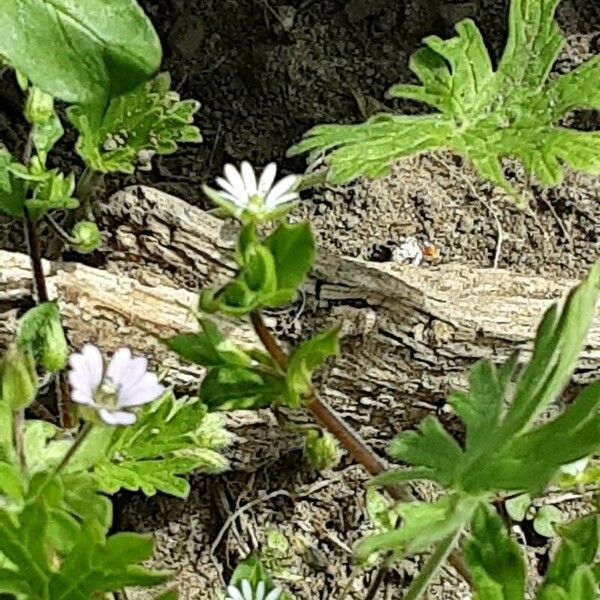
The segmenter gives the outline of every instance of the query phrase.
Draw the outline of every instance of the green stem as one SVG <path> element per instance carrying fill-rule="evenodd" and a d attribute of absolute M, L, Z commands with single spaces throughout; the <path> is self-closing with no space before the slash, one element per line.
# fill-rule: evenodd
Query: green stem
<path fill-rule="evenodd" d="M 79 448 L 88 436 L 93 428 L 91 424 L 86 422 L 79 432 L 76 438 L 71 446 L 64 456 L 54 469 L 46 477 L 37 490 L 34 496 L 28 501 L 31 503 L 35 502 L 45 489 L 48 484 L 63 470 L 73 457 Z"/>
<path fill-rule="evenodd" d="M 69 235 L 53 217 L 48 213 L 45 217 L 47 222 L 61 239 L 64 243 L 72 245 L 77 243 L 77 239 Z"/>
<path fill-rule="evenodd" d="M 73 457 L 79 448 L 88 436 L 92 430 L 92 425 L 87 421 L 80 430 L 78 435 L 69 449 L 62 459 L 54 469 L 52 475 L 54 477 L 60 473 Z"/>
<path fill-rule="evenodd" d="M 422 597 L 434 576 L 449 556 L 455 544 L 458 540 L 462 532 L 462 527 L 455 532 L 440 542 L 425 564 L 420 571 L 418 576 L 413 580 L 403 600 L 418 600 Z"/>
<path fill-rule="evenodd" d="M 103 174 L 96 171 L 86 166 L 78 181 L 75 192 L 75 197 L 80 201 L 86 217 L 90 221 L 95 222 L 95 217 L 92 206 L 92 197 L 94 192 L 99 186 L 103 179 Z"/>

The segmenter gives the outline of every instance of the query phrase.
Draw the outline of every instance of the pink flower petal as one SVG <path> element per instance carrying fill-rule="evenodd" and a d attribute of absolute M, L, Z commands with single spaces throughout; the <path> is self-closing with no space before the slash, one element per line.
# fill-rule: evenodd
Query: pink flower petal
<path fill-rule="evenodd" d="M 108 425 L 123 426 L 131 425 L 135 423 L 137 418 L 135 414 L 123 411 L 110 411 L 104 408 L 100 408 L 98 413 L 102 420 Z"/>

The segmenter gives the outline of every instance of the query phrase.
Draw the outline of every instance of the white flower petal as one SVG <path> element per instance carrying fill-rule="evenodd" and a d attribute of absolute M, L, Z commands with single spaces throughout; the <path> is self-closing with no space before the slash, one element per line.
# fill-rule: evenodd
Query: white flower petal
<path fill-rule="evenodd" d="M 227 591 L 227 592 L 229 596 L 227 600 L 244 600 L 244 598 L 239 590 L 234 586 L 228 586 Z"/>
<path fill-rule="evenodd" d="M 265 582 L 261 580 L 258 584 L 256 589 L 255 592 L 254 600 L 262 600 L 264 599 L 265 591 Z"/>
<path fill-rule="evenodd" d="M 70 398 L 73 402 L 84 405 L 93 406 L 94 402 L 92 394 L 85 391 L 79 390 L 72 390 Z"/>
<path fill-rule="evenodd" d="M 229 181 L 221 177 L 217 177 L 216 180 L 217 184 L 227 193 L 225 194 L 221 193 L 221 195 L 227 195 L 238 200 L 239 202 L 239 195 L 235 188 L 231 185 Z M 244 190 L 244 197 L 246 194 Z"/>
<path fill-rule="evenodd" d="M 107 369 L 106 375 L 112 380 L 115 385 L 117 386 L 123 374 L 127 369 L 132 357 L 131 352 L 129 348 L 121 348 L 116 351 L 111 360 Z"/>
<path fill-rule="evenodd" d="M 120 408 L 139 406 L 153 401 L 157 399 L 164 393 L 165 389 L 158 381 L 156 375 L 152 373 L 146 373 L 142 378 L 137 385 L 129 387 L 125 390 L 119 390 L 118 395 L 118 401 L 117 406 Z"/>
<path fill-rule="evenodd" d="M 276 198 L 270 200 L 270 202 L 266 204 L 267 208 L 273 208 L 277 206 L 297 200 L 299 197 L 298 193 L 294 192 L 289 192 Z"/>
<path fill-rule="evenodd" d="M 80 389 L 89 390 L 92 394 L 101 382 L 103 370 L 103 365 L 102 356 L 99 350 L 94 346 L 86 344 L 80 353 L 75 353 L 70 356 L 69 361 L 71 369 L 71 373 L 75 373 L 73 379 L 77 384 Z"/>
<path fill-rule="evenodd" d="M 69 372 L 68 377 L 69 383 L 73 391 L 78 391 L 86 394 L 91 397 L 93 393 L 92 387 L 90 382 L 89 377 L 87 370 L 77 369 L 73 369 Z"/>
<path fill-rule="evenodd" d="M 85 359 L 87 364 L 90 376 L 90 383 L 95 390 L 100 384 L 102 380 L 104 368 L 103 359 L 101 352 L 97 347 L 91 344 L 86 344 L 82 349 L 81 353 Z"/>
<path fill-rule="evenodd" d="M 247 201 L 244 200 L 227 192 L 219 191 L 218 193 L 221 197 L 226 199 L 232 202 L 236 206 L 243 209 L 247 206 Z"/>
<path fill-rule="evenodd" d="M 252 167 L 248 161 L 243 161 L 241 164 L 241 173 L 242 177 L 245 187 L 247 193 L 250 197 L 256 194 L 257 190 L 257 184 L 256 177 L 254 171 Z"/>
<path fill-rule="evenodd" d="M 113 381 L 115 385 L 119 387 L 119 390 L 125 392 L 140 383 L 147 373 L 148 362 L 146 358 L 142 357 L 137 357 L 130 360 L 120 378 L 118 381 Z"/>
<path fill-rule="evenodd" d="M 283 591 L 279 588 L 275 588 L 266 596 L 265 600 L 278 600 L 282 592 Z"/>
<path fill-rule="evenodd" d="M 241 175 L 235 167 L 231 164 L 226 164 L 224 168 L 224 172 L 226 177 L 233 188 L 236 196 L 237 196 L 241 199 L 249 196 L 248 195 L 244 182 Z"/>
<path fill-rule="evenodd" d="M 253 600 L 253 595 L 251 585 L 249 581 L 245 579 L 241 582 L 242 593 L 243 593 L 244 600 Z"/>
<path fill-rule="evenodd" d="M 114 425 L 125 426 L 134 424 L 136 421 L 136 416 L 135 414 L 123 411 L 110 411 L 104 408 L 100 408 L 98 412 L 99 415 L 104 422 L 109 425 Z"/>
<path fill-rule="evenodd" d="M 265 203 L 268 207 L 276 204 L 278 198 L 289 192 L 296 183 L 299 178 L 295 175 L 288 175 L 279 181 L 270 191 L 265 199 Z"/>
<path fill-rule="evenodd" d="M 269 191 L 273 184 L 274 183 L 277 171 L 277 167 L 276 163 L 272 162 L 267 165 L 263 171 L 260 177 L 258 185 L 258 191 L 261 195 L 265 196 Z"/>

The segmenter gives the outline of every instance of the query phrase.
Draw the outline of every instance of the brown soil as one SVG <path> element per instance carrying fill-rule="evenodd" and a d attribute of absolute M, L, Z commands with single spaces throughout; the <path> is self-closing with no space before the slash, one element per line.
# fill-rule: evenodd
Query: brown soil
<path fill-rule="evenodd" d="M 199 186 L 219 172 L 225 162 L 247 159 L 258 165 L 277 159 L 287 171 L 301 172 L 305 166 L 303 159 L 283 160 L 284 152 L 313 124 L 323 122 L 358 122 L 383 100 L 383 93 L 392 83 L 409 80 L 408 59 L 425 34 L 451 35 L 453 24 L 467 15 L 476 18 L 496 59 L 504 44 L 507 2 L 503 0 L 204 0 L 145 0 L 141 1 L 161 35 L 165 50 L 164 68 L 172 73 L 174 87 L 185 97 L 197 98 L 203 104 L 198 121 L 206 141 L 159 160 L 151 172 L 137 175 L 135 181 L 162 189 L 204 207 Z M 571 174 L 561 186 L 552 190 L 531 187 L 529 210 L 518 212 L 503 195 L 483 182 L 459 158 L 444 154 L 410 159 L 395 167 L 389 177 L 375 182 L 360 181 L 342 189 L 325 189 L 308 196 L 297 215 L 310 217 L 316 229 L 321 249 L 380 261 L 391 260 L 393 247 L 412 236 L 435 243 L 442 261 L 505 267 L 520 272 L 579 277 L 599 254 L 600 188 L 597 178 Z M 364 598 L 371 575 L 352 571 L 351 548 L 368 527 L 362 491 L 365 476 L 356 465 L 319 475 L 310 471 L 296 452 L 254 475 L 237 473 L 217 478 L 195 477 L 191 498 L 185 503 L 166 497 L 121 496 L 119 525 L 154 532 L 158 543 L 156 566 L 178 568 L 181 599 L 214 598 L 238 560 L 252 551 L 267 552 L 278 575 L 298 599 L 339 598 L 347 585 L 352 598 Z M 587 0 L 562 0 L 558 20 L 569 41 L 556 69 L 567 70 L 598 52 L 600 44 L 600 7 Z M 396 597 L 415 572 L 415 562 L 406 562 L 388 578 L 384 598 Z M 430 598 L 469 598 L 452 573 L 446 570 Z M 548 546 L 528 535 L 531 565 L 543 565 Z M 0 134 L 9 146 L 19 146 L 12 114 L 5 114 Z M 598 128 L 598 115 L 574 115 L 575 126 Z M 289 547 L 278 552 L 272 547 L 273 530 L 284 536 Z M 524 180 L 518 165 L 509 165 L 511 178 Z M 124 178 L 111 183 L 112 189 L 134 181 Z M 211 551 L 215 538 L 224 526 L 222 542 Z M 415 113 L 421 108 L 406 104 L 398 107 Z M 226 528 L 228 518 L 237 509 L 239 516 Z M 130 597 L 151 598 L 145 592 Z"/>

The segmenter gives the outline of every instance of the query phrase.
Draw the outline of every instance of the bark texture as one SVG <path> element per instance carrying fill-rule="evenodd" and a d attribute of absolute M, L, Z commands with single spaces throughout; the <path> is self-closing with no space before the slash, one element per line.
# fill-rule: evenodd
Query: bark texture
<path fill-rule="evenodd" d="M 440 408 L 450 388 L 463 386 L 469 366 L 480 357 L 500 360 L 516 349 L 529 352 L 535 327 L 545 309 L 564 294 L 576 282 L 518 275 L 502 270 L 476 269 L 451 264 L 417 268 L 390 262 L 378 263 L 340 257 L 321 256 L 295 307 L 270 316 L 269 323 L 283 340 L 293 341 L 334 323 L 342 323 L 342 355 L 322 374 L 318 392 L 349 420 L 369 442 L 380 449 L 392 434 L 418 422 L 427 413 Z M 232 252 L 236 228 L 176 198 L 148 188 L 137 187 L 116 194 L 103 208 L 103 230 L 108 232 L 104 248 L 105 267 L 95 268 L 75 263 L 45 263 L 50 296 L 59 298 L 70 340 L 75 348 L 92 341 L 110 352 L 125 343 L 168 368 L 168 379 L 182 392 L 195 393 L 203 369 L 181 363 L 154 338 L 197 330 L 194 314 L 198 288 L 219 283 L 234 272 Z M 230 416 L 232 428 L 239 431 L 241 444 L 232 450 L 234 468 L 251 468 L 278 457 L 284 449 L 298 448 L 299 440 L 293 435 L 273 436 L 274 419 L 268 411 L 257 413 L 240 412 Z M 0 346 L 4 346 L 12 334 L 17 313 L 31 301 L 31 275 L 27 256 L 0 250 Z M 575 377 L 579 383 L 597 377 L 600 360 L 600 318 L 593 325 Z M 221 326 L 241 343 L 258 343 L 249 324 L 222 320 Z"/>

